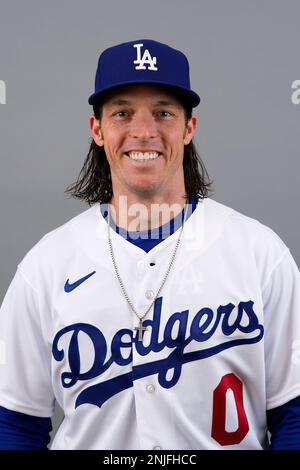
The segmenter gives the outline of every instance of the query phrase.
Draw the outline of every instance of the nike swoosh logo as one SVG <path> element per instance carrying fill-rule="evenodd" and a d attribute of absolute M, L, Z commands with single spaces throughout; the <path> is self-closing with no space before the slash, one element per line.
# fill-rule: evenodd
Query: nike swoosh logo
<path fill-rule="evenodd" d="M 89 278 L 94 274 L 97 272 L 95 270 L 87 275 L 81 278 L 75 282 L 71 284 L 69 283 L 69 279 L 67 279 L 67 280 L 64 287 L 65 292 L 69 293 L 75 289 Z"/>

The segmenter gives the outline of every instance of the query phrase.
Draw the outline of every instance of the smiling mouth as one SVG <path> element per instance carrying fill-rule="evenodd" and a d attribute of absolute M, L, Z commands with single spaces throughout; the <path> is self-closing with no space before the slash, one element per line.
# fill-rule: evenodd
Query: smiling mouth
<path fill-rule="evenodd" d="M 163 155 L 160 153 L 155 151 L 143 152 L 131 151 L 133 152 L 129 152 L 125 153 L 129 158 L 135 161 L 143 161 L 156 160 L 161 155 Z"/>

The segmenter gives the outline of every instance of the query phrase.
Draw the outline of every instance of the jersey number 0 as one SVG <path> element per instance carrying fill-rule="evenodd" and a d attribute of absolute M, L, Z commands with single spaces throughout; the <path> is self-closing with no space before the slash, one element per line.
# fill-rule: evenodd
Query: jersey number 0
<path fill-rule="evenodd" d="M 211 435 L 221 446 L 238 444 L 242 441 L 249 431 L 249 426 L 243 403 L 243 384 L 235 374 L 231 373 L 223 376 L 220 382 L 213 392 L 213 407 L 212 430 Z M 232 390 L 235 402 L 238 421 L 238 428 L 232 432 L 228 432 L 226 429 L 226 394 L 229 389 Z"/>

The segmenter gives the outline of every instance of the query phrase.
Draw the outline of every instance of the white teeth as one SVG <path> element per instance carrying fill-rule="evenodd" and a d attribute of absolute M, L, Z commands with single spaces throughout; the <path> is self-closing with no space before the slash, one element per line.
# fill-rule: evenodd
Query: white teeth
<path fill-rule="evenodd" d="M 139 152 L 133 151 L 128 153 L 129 157 L 134 160 L 152 160 L 158 158 L 160 154 L 157 152 Z"/>

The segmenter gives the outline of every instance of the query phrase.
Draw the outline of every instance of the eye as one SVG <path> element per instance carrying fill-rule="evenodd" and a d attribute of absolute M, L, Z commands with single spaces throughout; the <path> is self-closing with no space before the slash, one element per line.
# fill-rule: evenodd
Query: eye
<path fill-rule="evenodd" d="M 168 117 L 173 115 L 168 111 L 160 111 L 159 114 L 162 115 L 164 116 L 162 117 Z"/>
<path fill-rule="evenodd" d="M 125 111 L 118 111 L 114 113 L 114 116 L 119 117 L 125 117 L 129 114 Z"/>

